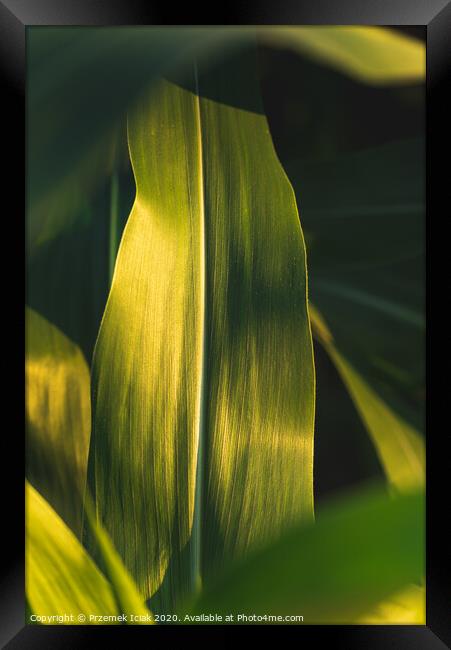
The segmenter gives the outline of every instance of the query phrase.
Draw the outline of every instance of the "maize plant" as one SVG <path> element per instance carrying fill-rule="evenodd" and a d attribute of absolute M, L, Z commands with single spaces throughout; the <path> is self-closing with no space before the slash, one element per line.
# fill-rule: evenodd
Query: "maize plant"
<path fill-rule="evenodd" d="M 26 613 L 30 622 L 79 624 L 314 623 L 424 623 L 424 335 L 423 292 L 424 144 L 422 130 L 408 127 L 421 118 L 425 63 L 424 42 L 388 27 L 308 27 L 240 28 L 31 28 L 28 32 L 28 162 L 26 356 Z M 376 137 L 387 125 L 369 127 L 364 146 L 343 97 L 365 97 L 395 112 L 401 127 L 380 143 Z"/>

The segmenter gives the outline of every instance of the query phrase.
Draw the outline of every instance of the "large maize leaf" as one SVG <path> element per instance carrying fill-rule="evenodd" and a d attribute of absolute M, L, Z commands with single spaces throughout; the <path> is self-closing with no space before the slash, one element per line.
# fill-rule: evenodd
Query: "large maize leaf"
<path fill-rule="evenodd" d="M 93 368 L 93 429 L 88 479 L 96 500 L 97 512 L 143 593 L 153 595 L 169 571 L 164 588 L 171 597 L 185 589 L 192 589 L 230 560 L 278 536 L 283 529 L 297 521 L 311 521 L 313 514 L 312 484 L 314 384 L 311 338 L 307 314 L 305 249 L 293 192 L 277 159 L 260 103 L 253 56 L 246 55 L 207 74 L 193 65 L 191 85 L 164 81 L 129 119 L 129 144 L 138 193 L 120 245 L 113 281 L 95 352 Z"/>

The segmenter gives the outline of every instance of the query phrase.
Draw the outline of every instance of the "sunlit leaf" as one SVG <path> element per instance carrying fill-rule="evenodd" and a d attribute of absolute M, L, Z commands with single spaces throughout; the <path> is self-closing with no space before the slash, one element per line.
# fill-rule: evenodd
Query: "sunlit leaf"
<path fill-rule="evenodd" d="M 88 366 L 79 348 L 54 326 L 30 308 L 26 309 L 26 379 L 27 457 L 26 476 L 77 535 L 81 535 L 82 501 L 86 480 L 89 440 L 91 425 L 90 390 L 90 378 Z"/>
<path fill-rule="evenodd" d="M 215 612 L 219 614 L 276 615 L 303 615 L 303 624 L 355 624 L 371 608 L 394 592 L 424 579 L 424 538 L 422 531 L 424 512 L 424 495 L 413 493 L 391 499 L 379 491 L 367 491 L 319 510 L 315 524 L 294 529 L 278 542 L 238 564 L 211 585 L 207 585 L 205 591 L 190 610 L 192 614 Z M 397 609 L 400 623 L 413 623 L 418 620 L 415 611 L 411 611 L 411 618 Z M 380 614 L 387 616 L 387 622 L 395 622 L 396 613 L 387 608 Z"/>
<path fill-rule="evenodd" d="M 389 624 L 426 625 L 426 595 L 424 586 L 412 585 L 396 593 L 359 618 L 357 623 L 368 625 Z"/>
<path fill-rule="evenodd" d="M 72 532 L 41 495 L 27 481 L 26 486 L 26 591 L 28 603 L 32 613 L 38 616 L 73 616 L 73 620 L 59 619 L 67 624 L 90 624 L 89 615 L 100 616 L 119 614 L 112 590 L 105 578 Z M 79 614 L 86 616 L 87 620 L 79 620 Z M 53 619 L 54 624 L 60 622 Z"/>
<path fill-rule="evenodd" d="M 102 560 L 102 565 L 111 584 L 115 598 L 121 612 L 132 618 L 128 619 L 135 624 L 143 623 L 152 624 L 153 622 L 150 612 L 144 604 L 144 600 L 139 593 L 131 577 L 125 567 L 108 534 L 96 519 L 94 506 L 89 495 L 86 494 L 85 503 L 85 513 L 89 529 L 95 544 L 97 544 L 99 554 Z"/>
<path fill-rule="evenodd" d="M 318 60 L 366 83 L 377 84 L 424 81 L 426 63 L 425 44 L 418 40 L 390 29 L 373 26 L 357 26 L 326 25 L 322 26 L 308 26 L 259 28 L 259 33 L 267 43 L 287 47 Z"/>
<path fill-rule="evenodd" d="M 89 481 L 100 517 L 142 592 L 150 596 L 160 587 L 171 599 L 185 588 L 194 588 L 231 560 L 279 535 L 290 523 L 312 520 L 312 487 L 314 383 L 311 339 L 306 309 L 305 251 L 293 192 L 277 160 L 259 98 L 253 57 L 247 55 L 205 73 L 200 66 L 193 66 L 191 84 L 163 81 L 129 118 L 129 141 L 138 194 L 121 242 L 113 281 L 96 348 L 93 367 L 94 425 L 89 465 Z"/>

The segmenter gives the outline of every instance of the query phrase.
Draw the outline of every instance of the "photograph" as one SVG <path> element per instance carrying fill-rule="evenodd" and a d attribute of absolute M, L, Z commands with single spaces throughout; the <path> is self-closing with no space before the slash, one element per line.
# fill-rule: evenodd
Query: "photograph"
<path fill-rule="evenodd" d="M 26 30 L 26 263 L 25 354 L 26 465 L 25 488 L 25 618 L 27 625 L 214 625 L 404 625 L 426 625 L 425 475 L 426 357 L 426 26 L 355 25 L 161 26 L 28 26 Z"/>

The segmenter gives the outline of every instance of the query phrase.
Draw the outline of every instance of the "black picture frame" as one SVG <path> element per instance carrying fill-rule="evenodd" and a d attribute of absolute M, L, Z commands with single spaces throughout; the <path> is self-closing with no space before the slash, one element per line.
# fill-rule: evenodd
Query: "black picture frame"
<path fill-rule="evenodd" d="M 432 337 L 441 339 L 440 325 L 431 329 L 431 287 L 442 274 L 433 275 L 431 267 L 431 247 L 432 219 L 440 232 L 450 200 L 449 166 L 440 162 L 449 160 L 450 142 L 447 120 L 450 106 L 446 102 L 445 90 L 450 81 L 451 51 L 448 40 L 451 35 L 451 3 L 446 0 L 324 0 L 271 3 L 267 0 L 245 4 L 241 7 L 227 4 L 229 15 L 210 16 L 205 4 L 197 16 L 191 5 L 189 16 L 167 15 L 154 4 L 119 0 L 0 0 L 0 69 L 4 91 L 2 95 L 4 135 L 2 144 L 11 139 L 3 154 L 8 161 L 8 172 L 18 185 L 15 193 L 9 187 L 3 202 L 5 214 L 16 215 L 17 232 L 12 235 L 8 224 L 7 236 L 16 237 L 19 260 L 24 249 L 23 204 L 20 199 L 26 172 L 24 159 L 25 133 L 26 28 L 35 25 L 87 25 L 276 24 L 358 24 L 404 26 L 424 25 L 427 30 L 427 215 L 426 231 L 427 251 L 427 364 L 428 400 L 427 419 L 428 431 L 427 456 L 427 622 L 425 626 L 300 626 L 295 628 L 296 642 L 313 642 L 346 648 L 439 650 L 451 646 L 451 600 L 449 576 L 445 568 L 450 544 L 441 526 L 446 517 L 447 457 L 444 450 L 447 427 L 439 412 L 448 403 L 431 393 L 431 367 Z M 136 643 L 171 643 L 180 628 L 166 627 L 85 627 L 25 625 L 24 570 L 24 494 L 22 468 L 24 455 L 22 407 L 23 375 L 22 371 L 24 331 L 22 297 L 16 283 L 11 283 L 11 304 L 17 305 L 17 319 L 13 324 L 19 357 L 14 360 L 18 370 L 9 386 L 19 398 L 18 416 L 14 417 L 4 463 L 14 469 L 3 492 L 9 496 L 3 507 L 4 528 L 0 593 L 0 641 L 7 649 L 96 647 L 108 635 L 113 635 L 116 643 L 129 643 L 130 634 Z M 232 637 L 233 627 L 195 627 L 199 636 L 226 643 Z M 443 251 L 436 257 L 447 260 L 446 242 L 442 240 Z M 431 431 L 432 409 L 438 428 Z"/>

